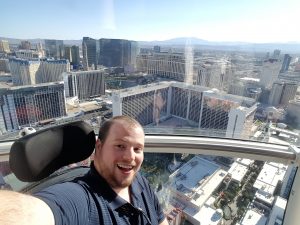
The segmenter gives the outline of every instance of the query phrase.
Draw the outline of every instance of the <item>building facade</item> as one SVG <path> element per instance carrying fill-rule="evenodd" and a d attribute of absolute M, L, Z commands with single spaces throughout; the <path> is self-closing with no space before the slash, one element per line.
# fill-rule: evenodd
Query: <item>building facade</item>
<path fill-rule="evenodd" d="M 72 72 L 64 73 L 63 75 L 65 90 L 66 97 L 71 97 L 78 96 L 79 101 L 80 100 L 84 100 L 88 99 L 92 97 L 104 95 L 105 93 L 105 76 L 103 71 L 97 70 L 93 70 L 95 71 L 88 71 Z"/>
<path fill-rule="evenodd" d="M 281 64 L 278 60 L 272 59 L 268 59 L 263 62 L 263 65 L 260 77 L 260 83 L 264 88 L 268 88 L 270 89 L 275 81 L 278 79 L 279 71 L 280 73 Z"/>
<path fill-rule="evenodd" d="M 30 85 L 18 87 L 14 87 L 5 89 L 0 89 L 0 129 L 3 131 L 11 131 L 16 130 L 23 126 L 29 126 L 43 120 L 55 118 L 65 116 L 66 112 L 64 92 L 64 88 L 63 81 L 59 83 L 50 83 L 38 85 Z"/>
<path fill-rule="evenodd" d="M 133 41 L 126 40 L 120 39 L 101 39 L 99 40 L 100 46 L 100 64 L 107 67 L 121 67 L 129 69 L 126 70 L 134 70 L 136 63 L 136 58 L 138 51 L 138 46 L 137 42 Z M 127 67 L 131 67 L 133 68 L 129 68 Z"/>
<path fill-rule="evenodd" d="M 290 100 L 294 100 L 297 92 L 298 86 L 298 84 L 294 82 L 285 82 L 285 83 L 281 98 L 281 102 L 280 103 L 285 106 L 288 105 L 288 104 Z"/>
<path fill-rule="evenodd" d="M 280 103 L 282 94 L 284 87 L 284 82 L 279 81 L 275 81 L 272 86 L 272 87 L 269 98 L 269 104 L 273 106 L 278 106 Z"/>
<path fill-rule="evenodd" d="M 269 104 L 273 106 L 277 106 L 279 105 L 283 106 L 287 106 L 289 102 L 289 101 L 294 99 L 296 95 L 298 86 L 297 83 L 293 82 L 289 82 L 279 81 L 280 80 L 276 81 L 273 84 L 269 98 Z"/>
<path fill-rule="evenodd" d="M 69 72 L 70 70 L 70 64 L 68 60 L 62 59 L 58 60 L 50 59 L 42 59 L 44 60 L 40 60 L 40 66 L 38 71 L 36 75 L 36 82 L 37 84 L 44 83 L 52 82 L 63 81 L 63 78 L 62 73 L 65 72 Z"/>
<path fill-rule="evenodd" d="M 79 50 L 79 46 L 74 45 L 71 47 L 71 51 L 72 61 L 71 59 L 70 64 L 74 66 L 75 65 L 79 65 L 80 63 L 80 57 Z"/>
<path fill-rule="evenodd" d="M 45 39 L 45 45 L 46 57 L 57 59 L 63 59 L 64 57 L 64 45 L 63 40 L 57 40 Z"/>
<path fill-rule="evenodd" d="M 29 85 L 43 83 L 54 82 L 63 80 L 62 73 L 70 71 L 70 65 L 68 60 L 64 60 L 45 59 L 41 60 L 37 59 L 30 59 L 10 58 L 9 61 L 12 77 L 13 84 L 16 86 L 25 85 Z"/>
<path fill-rule="evenodd" d="M 13 85 L 17 86 L 24 85 L 29 85 L 36 84 L 36 74 L 39 69 L 40 65 L 40 61 L 38 59 L 32 60 L 34 59 L 29 60 L 25 59 L 14 58 L 10 58 L 9 60 L 9 64 L 11 72 L 12 77 Z"/>
<path fill-rule="evenodd" d="M 292 58 L 289 54 L 285 54 L 284 57 L 282 64 L 282 66 L 280 72 L 280 73 L 284 73 L 288 71 L 290 63 Z"/>
<path fill-rule="evenodd" d="M 128 115 L 135 118 L 144 126 L 148 125 L 155 126 L 159 126 L 163 124 L 171 118 L 175 118 L 186 122 L 184 126 L 197 128 L 205 132 L 211 132 L 212 135 L 225 136 L 237 138 L 246 137 L 250 135 L 249 130 L 253 121 L 253 117 L 256 110 L 255 100 L 238 96 L 223 94 L 213 91 L 208 88 L 194 85 L 189 85 L 177 82 L 160 82 L 162 83 L 149 85 L 128 89 L 113 93 L 112 97 L 113 103 L 113 115 Z"/>
<path fill-rule="evenodd" d="M 91 38 L 89 37 L 83 37 L 82 45 L 83 59 L 83 65 L 85 70 L 89 70 L 89 69 L 93 70 L 97 69 L 97 67 L 99 64 L 100 50 L 99 41 Z"/>

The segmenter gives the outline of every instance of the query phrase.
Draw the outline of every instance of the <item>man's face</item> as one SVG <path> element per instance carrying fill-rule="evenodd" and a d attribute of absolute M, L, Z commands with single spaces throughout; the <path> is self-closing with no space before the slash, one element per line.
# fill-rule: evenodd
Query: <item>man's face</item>
<path fill-rule="evenodd" d="M 138 126 L 129 126 L 127 122 L 121 121 L 115 121 L 111 127 L 104 143 L 102 143 L 98 138 L 96 145 L 95 165 L 97 170 L 105 180 L 109 183 L 111 187 L 115 190 L 121 189 L 129 186 L 132 182 L 143 161 L 144 156 L 143 152 L 144 146 L 144 133 L 142 128 Z"/>

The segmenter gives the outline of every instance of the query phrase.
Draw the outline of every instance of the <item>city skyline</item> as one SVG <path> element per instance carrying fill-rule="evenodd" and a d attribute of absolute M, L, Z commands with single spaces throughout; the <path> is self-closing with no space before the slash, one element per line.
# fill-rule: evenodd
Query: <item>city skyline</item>
<path fill-rule="evenodd" d="M 85 35 L 96 39 L 105 38 L 116 38 L 140 41 L 160 41 L 180 37 L 194 37 L 210 41 L 225 41 L 259 43 L 283 43 L 300 41 L 300 33 L 296 28 L 298 19 L 297 10 L 300 5 L 296 0 L 285 1 L 281 0 L 272 1 L 268 0 L 262 2 L 257 0 L 246 3 L 232 0 L 222 4 L 217 0 L 206 2 L 193 0 L 182 2 L 165 1 L 161 2 L 156 1 L 142 1 L 134 0 L 130 2 L 107 0 L 82 2 L 78 0 L 74 1 L 54 1 L 41 3 L 36 0 L 29 0 L 25 3 L 21 3 L 14 0 L 5 0 L 1 3 L 0 16 L 1 32 L 0 36 L 9 38 L 28 39 L 33 39 L 37 38 L 46 39 L 79 40 Z"/>

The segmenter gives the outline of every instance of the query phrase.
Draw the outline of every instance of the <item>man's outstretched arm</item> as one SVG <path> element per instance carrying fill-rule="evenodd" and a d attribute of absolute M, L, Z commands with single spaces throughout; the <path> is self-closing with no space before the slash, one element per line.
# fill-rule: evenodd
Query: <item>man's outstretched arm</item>
<path fill-rule="evenodd" d="M 55 225 L 53 213 L 50 208 L 46 203 L 39 199 L 35 197 L 11 191 L 0 191 L 0 224 L 14 225 L 18 224 L 31 225 L 38 225 L 42 224 L 49 225 Z"/>

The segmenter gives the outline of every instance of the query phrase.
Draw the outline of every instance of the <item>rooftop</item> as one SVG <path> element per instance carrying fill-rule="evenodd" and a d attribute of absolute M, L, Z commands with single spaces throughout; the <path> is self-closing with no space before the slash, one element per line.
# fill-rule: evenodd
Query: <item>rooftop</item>
<path fill-rule="evenodd" d="M 278 182 L 283 180 L 287 168 L 285 165 L 278 163 L 265 163 L 264 167 L 263 168 L 257 178 L 257 179 L 254 184 L 253 187 L 258 189 L 259 190 L 255 193 L 256 198 L 260 199 L 265 202 L 271 205 L 274 200 L 274 196 L 273 195 Z"/>
<path fill-rule="evenodd" d="M 199 157 L 200 156 L 195 156 L 195 157 L 181 167 L 181 168 L 170 175 L 171 185 L 171 190 L 183 199 L 183 201 L 187 201 L 195 207 L 199 209 L 203 205 L 222 181 L 228 172 L 223 170 L 217 165 L 213 163 Z"/>
<path fill-rule="evenodd" d="M 266 217 L 258 212 L 257 212 L 252 209 L 249 209 L 246 214 L 240 224 L 239 222 L 237 225 L 265 225 L 267 221 L 267 217 Z"/>
<path fill-rule="evenodd" d="M 241 182 L 243 178 L 247 172 L 248 170 L 247 166 L 241 164 L 237 162 L 234 162 L 231 166 L 229 170 L 228 171 L 229 174 L 231 174 L 231 178 L 236 181 L 239 182 Z"/>
<path fill-rule="evenodd" d="M 265 163 L 263 168 L 257 178 L 256 182 L 254 183 L 254 187 L 258 189 L 267 190 L 267 188 L 264 188 L 264 187 L 269 185 L 275 187 L 280 179 L 282 181 L 284 176 L 286 172 L 287 167 L 285 165 L 278 163 Z"/>
<path fill-rule="evenodd" d="M 250 165 L 255 161 L 250 159 L 244 158 L 237 158 L 236 161 L 237 162 L 245 166 L 248 166 Z"/>
<path fill-rule="evenodd" d="M 220 221 L 221 219 L 222 221 L 222 210 L 218 209 L 216 210 L 205 204 L 196 214 L 189 214 L 189 211 L 185 211 L 187 210 L 183 211 L 194 218 L 193 219 L 197 221 L 199 224 L 204 225 L 218 225 Z"/>

